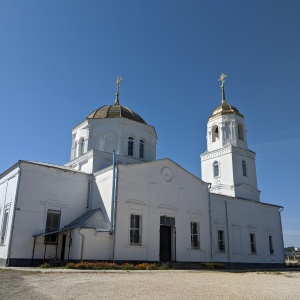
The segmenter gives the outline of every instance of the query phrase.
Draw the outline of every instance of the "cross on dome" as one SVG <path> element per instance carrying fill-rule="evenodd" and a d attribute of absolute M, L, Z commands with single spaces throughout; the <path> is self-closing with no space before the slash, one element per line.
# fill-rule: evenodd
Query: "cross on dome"
<path fill-rule="evenodd" d="M 217 80 L 222 82 L 221 86 L 222 90 L 222 104 L 226 103 L 225 97 L 225 93 L 224 86 L 225 78 L 228 76 L 223 73 L 219 76 L 221 77 Z"/>
<path fill-rule="evenodd" d="M 117 86 L 116 94 L 115 105 L 119 105 L 119 95 L 120 83 L 123 79 L 119 76 L 118 75 L 117 80 L 115 85 Z"/>

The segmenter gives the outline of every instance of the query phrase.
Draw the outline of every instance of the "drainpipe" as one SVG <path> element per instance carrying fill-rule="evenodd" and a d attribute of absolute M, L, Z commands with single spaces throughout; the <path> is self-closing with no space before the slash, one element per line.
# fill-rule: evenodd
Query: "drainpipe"
<path fill-rule="evenodd" d="M 209 221 L 210 227 L 209 225 L 210 242 L 210 260 L 212 264 L 213 262 L 213 250 L 212 233 L 212 223 L 211 206 L 211 200 L 210 195 L 211 183 L 208 183 L 208 196 L 209 212 Z"/>
<path fill-rule="evenodd" d="M 115 198 L 115 205 L 114 212 L 114 216 L 113 233 L 114 231 L 113 238 L 113 262 L 115 262 L 115 244 L 116 230 L 116 226 L 117 210 L 117 203 L 118 187 L 118 168 L 116 164 L 116 178 L 115 182 L 116 181 Z"/>
<path fill-rule="evenodd" d="M 225 199 L 225 208 L 226 220 L 227 236 L 228 253 L 228 262 L 230 265 L 230 246 L 229 231 L 228 213 L 227 199 L 226 201 Z"/>
<path fill-rule="evenodd" d="M 80 258 L 81 262 L 83 261 L 83 257 L 84 247 L 84 240 L 85 236 L 81 233 L 81 228 L 78 228 L 79 232 L 79 233 L 81 236 L 82 237 L 81 242 L 81 254 Z"/>
<path fill-rule="evenodd" d="M 115 196 L 115 164 L 116 166 L 115 159 L 115 149 L 113 152 L 113 162 L 112 164 L 113 168 L 112 185 L 112 191 L 111 208 L 111 212 L 110 229 L 110 235 L 114 234 L 113 233 L 114 227 L 114 214 Z"/>
<path fill-rule="evenodd" d="M 11 232 L 9 240 L 8 249 L 7 259 L 6 266 L 9 266 L 11 251 L 12 241 L 13 233 L 15 218 L 17 207 L 17 202 L 19 191 L 20 182 L 22 170 L 21 165 L 21 161 L 18 162 L 19 172 L 18 170 L 19 175 L 17 184 L 17 188 L 14 203 L 14 207 L 12 220 L 11 227 L 10 233 Z"/>
<path fill-rule="evenodd" d="M 87 199 L 87 207 L 88 209 L 90 205 L 90 201 L 91 187 L 91 179 L 89 174 L 88 184 L 88 188 Z"/>
<path fill-rule="evenodd" d="M 283 248 L 282 250 L 284 254 L 284 244 L 283 233 L 282 224 L 281 217 L 281 213 L 284 209 L 284 208 L 282 205 L 279 210 L 279 218 L 281 231 L 282 243 Z M 285 258 L 285 255 L 284 256 Z"/>

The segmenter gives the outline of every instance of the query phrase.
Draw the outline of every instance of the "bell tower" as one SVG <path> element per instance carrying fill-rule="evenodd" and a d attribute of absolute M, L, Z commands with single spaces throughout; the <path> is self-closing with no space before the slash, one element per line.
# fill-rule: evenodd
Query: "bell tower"
<path fill-rule="evenodd" d="M 220 77 L 222 94 L 221 105 L 216 108 L 208 119 L 207 128 L 207 150 L 201 156 L 202 179 L 207 182 L 211 182 L 211 192 L 214 193 L 256 201 L 260 201 L 260 192 L 257 188 L 257 184 L 255 158 L 255 152 L 248 149 L 247 140 L 247 133 L 243 115 L 233 106 L 227 103 L 225 96 L 225 89 L 224 85 L 226 75 L 222 73 Z"/>

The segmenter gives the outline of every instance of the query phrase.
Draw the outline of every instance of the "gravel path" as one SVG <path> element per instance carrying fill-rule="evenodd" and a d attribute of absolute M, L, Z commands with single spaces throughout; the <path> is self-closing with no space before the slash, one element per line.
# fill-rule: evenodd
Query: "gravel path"
<path fill-rule="evenodd" d="M 87 300 L 96 299 L 201 299 L 300 299 L 300 272 L 244 272 L 240 273 L 232 272 L 206 271 L 133 271 L 83 272 L 49 271 L 44 272 L 0 269 L 0 299 L 83 299 Z"/>

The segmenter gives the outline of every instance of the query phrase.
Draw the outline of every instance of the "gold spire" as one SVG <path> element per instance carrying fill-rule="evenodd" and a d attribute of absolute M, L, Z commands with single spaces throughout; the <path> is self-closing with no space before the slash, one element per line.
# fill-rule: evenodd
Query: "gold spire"
<path fill-rule="evenodd" d="M 120 105 L 119 102 L 119 95 L 120 83 L 122 80 L 123 79 L 119 76 L 118 75 L 117 80 L 115 85 L 117 86 L 116 95 L 116 97 L 114 105 Z"/>
<path fill-rule="evenodd" d="M 221 81 L 222 82 L 221 86 L 222 90 L 222 104 L 226 103 L 225 97 L 225 93 L 224 86 L 225 78 L 228 76 L 226 75 L 223 73 L 222 73 L 218 81 Z"/>

